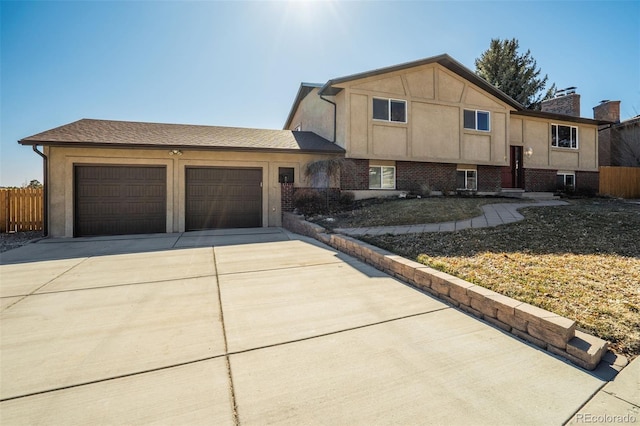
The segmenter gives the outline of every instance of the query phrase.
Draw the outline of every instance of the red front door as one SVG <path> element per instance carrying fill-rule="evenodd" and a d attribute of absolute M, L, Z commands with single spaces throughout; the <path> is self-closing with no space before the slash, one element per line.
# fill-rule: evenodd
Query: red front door
<path fill-rule="evenodd" d="M 502 168 L 502 188 L 524 188 L 524 171 L 522 167 L 523 161 L 523 148 L 520 146 L 510 146 L 510 165 Z"/>

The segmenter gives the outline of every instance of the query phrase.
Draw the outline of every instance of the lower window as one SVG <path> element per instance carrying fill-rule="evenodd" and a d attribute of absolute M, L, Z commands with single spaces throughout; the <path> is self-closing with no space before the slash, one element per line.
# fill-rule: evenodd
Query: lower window
<path fill-rule="evenodd" d="M 557 183 L 558 187 L 562 188 L 567 187 L 575 187 L 575 174 L 573 173 L 565 173 L 559 172 L 557 175 Z"/>
<path fill-rule="evenodd" d="M 395 166 L 369 166 L 369 189 L 395 189 Z"/>
<path fill-rule="evenodd" d="M 477 170 L 457 170 L 457 175 L 456 179 L 457 189 L 466 190 L 477 190 Z"/>

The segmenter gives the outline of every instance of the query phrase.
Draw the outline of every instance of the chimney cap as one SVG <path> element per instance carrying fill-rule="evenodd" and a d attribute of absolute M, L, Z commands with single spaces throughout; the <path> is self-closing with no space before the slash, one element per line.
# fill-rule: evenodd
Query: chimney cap
<path fill-rule="evenodd" d="M 600 104 L 603 104 L 611 101 L 607 99 L 606 100 L 602 100 L 601 99 Z"/>

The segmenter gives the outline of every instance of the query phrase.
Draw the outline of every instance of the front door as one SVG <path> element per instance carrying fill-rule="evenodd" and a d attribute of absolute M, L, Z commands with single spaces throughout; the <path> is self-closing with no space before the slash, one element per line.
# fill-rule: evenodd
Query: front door
<path fill-rule="evenodd" d="M 510 146 L 510 166 L 504 167 L 502 175 L 502 188 L 524 188 L 524 170 L 522 166 L 523 164 L 523 147 L 519 146 Z"/>
<path fill-rule="evenodd" d="M 523 164 L 523 147 L 519 146 L 511 146 L 511 171 L 513 188 L 524 188 L 524 170 L 522 166 Z"/>

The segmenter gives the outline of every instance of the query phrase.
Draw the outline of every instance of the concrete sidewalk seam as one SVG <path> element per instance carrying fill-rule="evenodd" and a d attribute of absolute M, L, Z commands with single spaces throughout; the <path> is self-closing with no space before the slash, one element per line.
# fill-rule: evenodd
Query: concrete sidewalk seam
<path fill-rule="evenodd" d="M 315 335 L 287 341 L 240 350 L 226 353 L 227 356 L 237 355 L 260 350 L 282 346 L 294 343 L 302 342 L 319 338 L 362 329 L 401 320 L 421 316 L 443 311 L 454 308 L 448 305 L 447 305 L 440 308 L 393 318 L 376 322 L 361 325 L 328 332 Z"/>
<path fill-rule="evenodd" d="M 317 266 L 330 265 L 344 262 L 339 259 L 336 261 L 332 262 L 312 263 L 314 264 L 289 266 L 278 268 L 272 268 L 255 270 L 220 273 L 216 272 L 216 276 L 227 276 L 258 273 L 264 272 L 284 270 L 293 269 L 298 269 Z"/>
<path fill-rule="evenodd" d="M 164 283 L 176 281 L 181 281 L 204 278 L 211 277 L 215 276 L 215 274 L 205 274 L 190 277 L 180 278 L 173 278 L 161 280 L 126 283 L 116 284 L 112 284 L 100 286 L 80 288 L 74 288 L 62 290 L 48 291 L 33 294 L 21 295 L 14 296 L 16 297 L 25 296 L 23 297 L 33 296 L 46 295 L 70 292 L 109 288 L 127 286 L 137 285 L 154 284 Z M 9 297 L 15 297 L 13 296 L 6 296 Z"/>
<path fill-rule="evenodd" d="M 227 376 L 229 381 L 229 391 L 231 402 L 232 414 L 234 425 L 239 426 L 238 408 L 234 389 L 233 378 L 229 356 L 228 343 L 226 328 L 224 320 L 223 304 L 222 300 L 218 268 L 216 257 L 216 252 L 215 247 L 212 247 L 212 253 L 215 272 L 215 277 L 219 309 L 220 314 L 219 317 L 221 325 L 224 343 L 224 352 L 225 364 L 227 372 Z"/>
<path fill-rule="evenodd" d="M 135 376 L 146 374 L 169 369 L 202 362 L 224 357 L 227 354 L 220 354 L 195 360 L 187 361 L 165 366 L 158 367 L 145 370 L 128 373 L 110 377 L 83 382 L 49 389 L 39 391 L 0 399 L 0 402 L 4 402 L 44 394 L 55 392 L 63 390 L 76 388 L 99 383 Z"/>
<path fill-rule="evenodd" d="M 30 296 L 35 295 L 34 293 L 41 289 L 55 280 L 59 278 L 63 275 L 72 270 L 89 259 L 91 257 L 86 257 L 81 261 L 74 265 L 70 268 L 51 279 L 40 286 L 33 290 L 29 293 L 25 295 L 16 295 L 21 298 L 17 300 L 4 308 L 0 312 L 4 312 L 13 306 L 19 303 L 26 298 Z M 37 294 L 43 294 L 42 292 Z"/>

